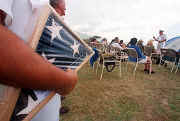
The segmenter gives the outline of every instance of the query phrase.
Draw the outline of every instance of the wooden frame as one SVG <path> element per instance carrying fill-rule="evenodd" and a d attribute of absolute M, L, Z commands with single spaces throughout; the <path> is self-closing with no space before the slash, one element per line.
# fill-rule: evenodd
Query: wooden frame
<path fill-rule="evenodd" d="M 39 18 L 37 22 L 33 33 L 28 42 L 28 45 L 35 50 L 38 46 L 39 41 L 43 32 L 46 27 L 46 23 L 51 14 L 53 14 L 59 22 L 63 25 L 63 29 L 64 29 L 69 33 L 70 33 L 73 38 L 74 38 L 74 42 L 76 41 L 80 43 L 82 43 L 80 44 L 86 47 L 86 49 L 90 52 L 85 57 L 80 65 L 78 65 L 75 69 L 76 72 L 88 61 L 93 54 L 93 52 L 91 48 L 82 40 L 74 33 L 72 31 L 62 20 L 61 18 L 56 12 L 50 5 L 46 6 L 45 6 L 42 14 Z M 11 87 L 7 88 L 9 90 L 5 97 L 6 97 L 7 100 L 11 100 L 11 102 L 8 107 L 7 105 L 4 113 L 1 112 L 0 116 L 0 120 L 7 121 L 9 120 L 12 112 L 12 110 L 14 107 L 20 92 L 20 89 L 17 89 Z M 52 98 L 55 94 L 55 92 L 52 92 L 44 99 L 28 114 L 23 120 L 24 121 L 29 121 L 45 106 Z M 9 114 L 8 118 L 7 119 L 7 114 Z M 1 115 L 5 115 L 2 117 L 1 119 Z M 0 105 L 1 107 L 1 102 Z M 13 94 L 10 94 L 11 93 Z"/>
<path fill-rule="evenodd" d="M 62 19 L 51 6 L 49 6 L 49 5 L 44 8 L 46 10 L 42 11 L 47 14 L 43 14 L 39 19 L 37 23 L 36 28 L 32 36 L 32 37 L 29 42 L 32 44 L 30 44 L 33 49 L 35 49 L 37 47 L 39 39 L 40 39 L 42 33 L 46 23 L 46 21 L 51 13 L 53 13 L 64 26 L 65 29 L 70 33 L 71 33 L 74 38 L 78 40 L 88 48 L 91 53 L 90 55 L 86 57 L 84 61 L 75 69 L 76 72 L 88 61 L 93 54 L 93 52 L 91 48 L 82 40 L 81 40 L 79 36 L 74 33 L 63 21 Z M 52 98 L 55 94 L 55 92 L 51 92 L 40 104 L 33 109 L 23 121 L 29 121 L 44 107 Z"/>
<path fill-rule="evenodd" d="M 82 40 L 81 40 L 79 36 L 74 33 L 64 22 L 62 19 L 51 6 L 49 6 L 49 5 L 44 8 L 46 10 L 42 11 L 47 14 L 45 14 L 40 17 L 36 26 L 36 28 L 34 32 L 30 41 L 29 41 L 32 48 L 35 49 L 37 47 L 39 39 L 40 39 L 42 33 L 46 23 L 47 18 L 48 20 L 49 14 L 53 13 L 59 20 L 64 26 L 64 27 L 68 32 L 72 34 L 74 38 L 78 40 L 88 48 L 91 53 L 88 57 L 86 57 L 84 61 L 75 69 L 76 72 L 87 62 L 94 53 L 90 47 Z M 34 108 L 23 121 L 29 121 L 44 107 L 52 98 L 55 94 L 55 92 L 51 92 L 39 105 Z"/>
<path fill-rule="evenodd" d="M 3 92 L 4 90 L 3 94 L 4 92 L 3 96 L 0 100 L 0 111 L 1 109 L 0 117 L 0 121 L 9 121 L 14 108 L 20 92 L 20 89 L 15 88 L 8 86 L 0 85 L 4 88 Z"/>
<path fill-rule="evenodd" d="M 36 25 L 36 28 L 30 40 L 29 39 L 29 43 L 34 50 L 37 46 L 39 39 L 40 38 L 43 31 L 43 29 L 45 25 L 46 21 L 44 21 L 48 19 L 48 15 L 50 14 L 47 14 L 48 13 L 53 12 L 59 20 L 69 32 L 73 35 L 75 39 L 80 40 L 91 52 L 91 53 L 78 68 L 75 69 L 76 72 L 87 62 L 94 53 L 92 49 L 89 47 L 87 43 L 86 43 L 77 35 L 69 28 L 58 14 L 52 7 L 48 5 L 48 6 L 45 7 L 43 12 L 46 13 L 40 17 Z"/>

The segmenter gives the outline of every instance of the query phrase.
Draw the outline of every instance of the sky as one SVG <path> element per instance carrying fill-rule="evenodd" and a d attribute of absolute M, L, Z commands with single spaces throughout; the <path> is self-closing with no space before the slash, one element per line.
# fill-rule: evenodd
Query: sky
<path fill-rule="evenodd" d="M 66 12 L 65 21 L 73 31 L 76 31 L 92 35 L 99 35 L 107 38 L 109 42 L 115 37 L 119 37 L 121 40 L 128 41 L 133 37 L 144 40 L 146 42 L 154 36 L 158 36 L 158 33 L 160 29 L 164 30 L 168 38 L 169 39 L 176 36 L 180 35 L 180 0 L 66 0 Z"/>

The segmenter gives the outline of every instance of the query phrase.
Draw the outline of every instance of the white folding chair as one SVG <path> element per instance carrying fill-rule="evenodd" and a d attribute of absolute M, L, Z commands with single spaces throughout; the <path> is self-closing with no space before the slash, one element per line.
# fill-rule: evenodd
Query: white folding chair
<path fill-rule="evenodd" d="M 102 79 L 105 66 L 106 63 L 115 63 L 115 67 L 118 66 L 120 71 L 119 75 L 120 74 L 121 77 L 121 60 L 119 56 L 121 55 L 118 55 L 117 57 L 117 53 L 120 52 L 116 49 L 118 48 L 109 47 L 105 53 L 103 54 L 101 54 L 101 60 L 100 60 L 102 63 L 102 69 L 101 73 L 100 80 Z"/>
<path fill-rule="evenodd" d="M 101 49 L 101 51 L 99 51 L 99 56 L 100 56 L 97 61 L 96 73 L 97 75 L 100 64 L 102 64 L 101 60 L 102 62 L 102 55 L 106 53 L 110 53 L 110 46 L 104 45 L 103 45 Z"/>

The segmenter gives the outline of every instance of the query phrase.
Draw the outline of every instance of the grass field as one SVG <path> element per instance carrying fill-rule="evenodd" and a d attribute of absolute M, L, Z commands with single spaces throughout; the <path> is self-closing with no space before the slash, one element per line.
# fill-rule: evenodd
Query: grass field
<path fill-rule="evenodd" d="M 136 76 L 133 76 L 132 71 L 133 67 L 131 64 L 126 72 L 124 67 L 123 70 L 122 77 L 120 77 L 118 69 L 116 69 L 112 72 L 104 72 L 103 80 L 99 80 L 100 72 L 96 75 L 92 68 L 87 64 L 80 70 L 79 74 L 79 80 L 77 85 L 73 92 L 64 100 L 62 105 L 68 106 L 70 108 L 70 112 L 62 116 L 61 119 L 63 121 L 180 121 L 180 73 L 175 74 L 170 72 L 168 68 L 160 67 L 153 65 L 154 71 L 157 73 L 150 75 L 143 73 L 143 65 L 139 65 L 139 66 L 136 72 Z"/>

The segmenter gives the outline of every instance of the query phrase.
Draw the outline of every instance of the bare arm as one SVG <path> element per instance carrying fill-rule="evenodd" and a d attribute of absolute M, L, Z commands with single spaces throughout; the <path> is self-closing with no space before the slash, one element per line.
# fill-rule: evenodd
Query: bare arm
<path fill-rule="evenodd" d="M 165 39 L 160 42 L 165 42 L 167 40 Z"/>
<path fill-rule="evenodd" d="M 153 39 L 156 41 L 158 41 L 156 37 L 153 36 Z"/>
<path fill-rule="evenodd" d="M 43 90 L 49 89 L 53 90 L 58 88 L 62 95 L 63 94 L 69 93 L 74 87 L 77 81 L 77 76 L 75 72 L 71 71 L 66 72 L 54 66 L 47 61 L 46 61 L 41 57 L 37 54 L 30 48 L 18 37 L 12 32 L 2 25 L 2 21 L 0 21 L 1 22 L 0 29 L 0 56 L 1 54 L 0 61 L 0 80 L 6 80 L 4 81 L 0 81 L 0 83 L 23 88 L 40 89 L 45 89 Z"/>
<path fill-rule="evenodd" d="M 160 42 L 157 38 L 153 37 L 154 40 L 159 42 L 160 43 L 167 41 L 165 40 L 167 39 L 165 39 L 161 41 Z"/>

